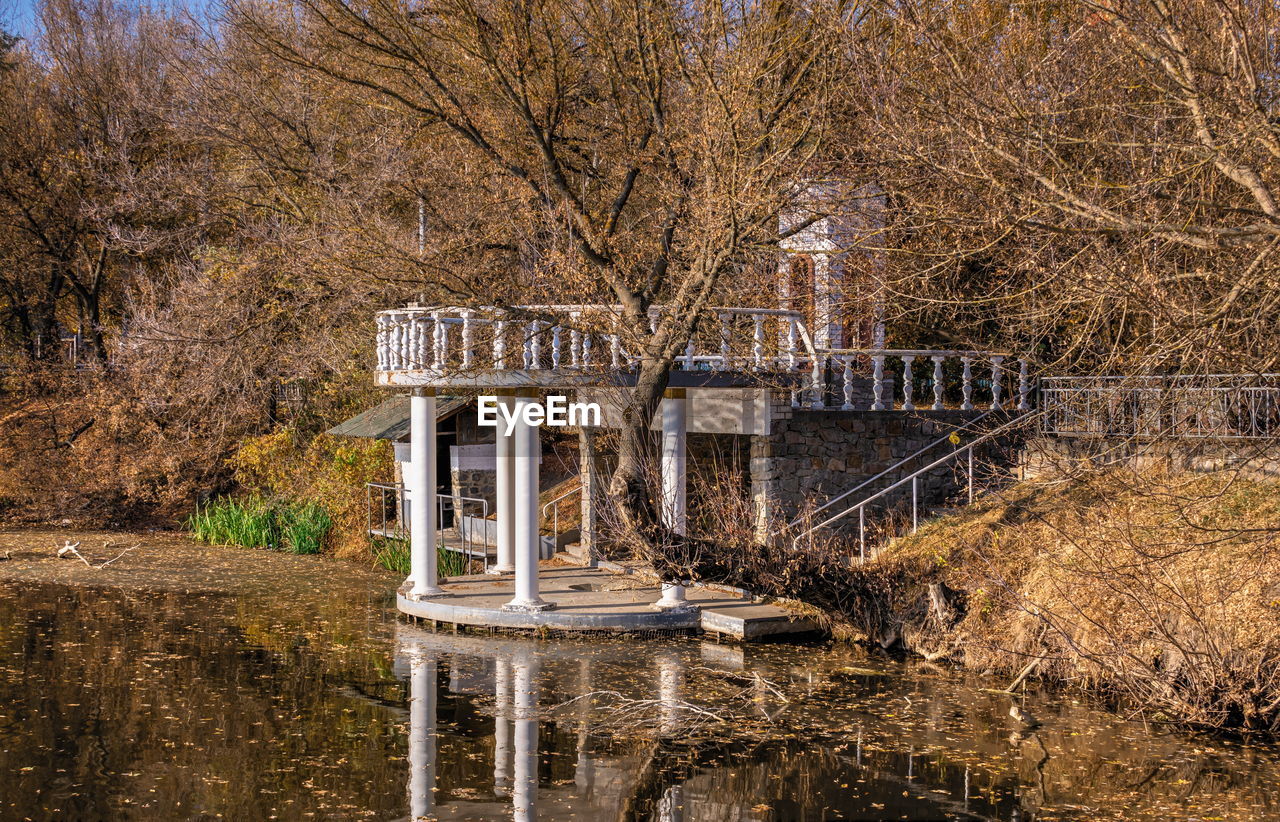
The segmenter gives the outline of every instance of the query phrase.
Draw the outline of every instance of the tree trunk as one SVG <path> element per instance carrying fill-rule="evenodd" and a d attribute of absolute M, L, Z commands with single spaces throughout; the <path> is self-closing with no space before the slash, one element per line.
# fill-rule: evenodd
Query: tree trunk
<path fill-rule="evenodd" d="M 610 493 L 618 504 L 623 524 L 642 544 L 651 545 L 660 523 L 650 490 L 646 468 L 652 465 L 656 449 L 649 425 L 658 408 L 669 381 L 670 363 L 646 357 L 641 363 L 636 384 L 623 411 L 623 419 L 618 450 L 618 462 L 610 482 Z"/>

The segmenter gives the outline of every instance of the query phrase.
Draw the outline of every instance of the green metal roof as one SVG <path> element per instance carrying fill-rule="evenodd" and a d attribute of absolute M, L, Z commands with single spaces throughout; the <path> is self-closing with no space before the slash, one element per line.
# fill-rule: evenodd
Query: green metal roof
<path fill-rule="evenodd" d="M 374 407 L 354 416 L 326 431 L 330 435 L 399 441 L 408 441 L 410 428 L 410 396 L 395 396 Z M 470 399 L 465 397 L 443 396 L 437 398 L 437 423 L 457 413 L 469 404 Z"/>

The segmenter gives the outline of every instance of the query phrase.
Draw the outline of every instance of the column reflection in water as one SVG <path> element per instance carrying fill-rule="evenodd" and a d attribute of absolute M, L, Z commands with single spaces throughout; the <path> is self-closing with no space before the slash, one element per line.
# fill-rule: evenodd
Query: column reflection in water
<path fill-rule="evenodd" d="M 684 804 L 683 787 L 679 785 L 673 785 L 665 790 L 658 806 L 658 816 L 659 822 L 683 822 L 683 814 Z"/>
<path fill-rule="evenodd" d="M 538 737 L 539 731 L 537 715 L 538 696 L 536 678 L 536 659 L 531 653 L 517 653 L 512 662 L 514 673 L 515 775 L 513 800 L 514 818 L 517 822 L 536 819 L 536 805 L 538 786 Z"/>
<path fill-rule="evenodd" d="M 409 764 L 410 773 L 409 786 L 409 801 L 412 819 L 429 816 L 434 808 L 436 749 L 436 660 L 431 656 L 418 650 L 411 661 L 410 703 Z"/>
<path fill-rule="evenodd" d="M 575 785 L 582 795 L 589 796 L 594 783 L 594 769 L 589 750 L 590 717 L 591 699 L 579 699 L 578 708 L 578 721 L 577 754 L 574 777 Z M 589 693 L 592 689 L 592 665 L 590 659 L 584 657 L 578 661 L 579 695 Z"/>
<path fill-rule="evenodd" d="M 504 656 L 499 656 L 494 659 L 495 669 L 495 732 L 494 777 L 494 795 L 500 797 L 510 796 L 511 784 L 510 772 L 511 766 L 511 751 L 510 742 L 512 699 L 512 667 L 510 659 Z"/>
<path fill-rule="evenodd" d="M 659 670 L 659 701 L 660 705 L 659 726 L 660 732 L 666 736 L 678 731 L 680 721 L 679 700 L 680 691 L 683 685 L 683 667 L 679 658 L 673 654 L 664 654 L 658 658 Z"/>

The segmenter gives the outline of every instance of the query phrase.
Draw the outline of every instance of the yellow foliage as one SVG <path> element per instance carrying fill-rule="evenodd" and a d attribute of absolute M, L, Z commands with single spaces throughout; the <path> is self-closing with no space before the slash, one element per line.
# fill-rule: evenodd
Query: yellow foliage
<path fill-rule="evenodd" d="M 235 453 L 228 461 L 238 483 L 247 490 L 260 495 L 313 501 L 325 507 L 335 525 L 326 539 L 326 547 L 339 556 L 362 557 L 368 554 L 366 527 L 366 482 L 391 482 L 394 471 L 393 450 L 389 442 L 318 435 L 308 439 L 289 428 L 281 428 L 268 434 L 246 438 L 240 442 Z"/>

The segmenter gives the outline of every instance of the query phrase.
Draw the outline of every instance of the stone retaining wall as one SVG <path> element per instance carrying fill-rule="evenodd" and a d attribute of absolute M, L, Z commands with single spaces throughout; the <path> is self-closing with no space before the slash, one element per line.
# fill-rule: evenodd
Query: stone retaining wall
<path fill-rule="evenodd" d="M 854 487 L 958 428 L 979 415 L 981 411 L 944 411 L 888 412 L 813 410 L 796 409 L 788 419 L 775 420 L 772 435 L 752 437 L 751 478 L 758 511 L 763 519 L 789 519 Z M 941 466 L 922 478 L 919 488 L 921 501 L 931 506 L 946 501 L 965 485 L 964 459 Z M 895 482 L 908 472 L 947 453 L 954 446 L 943 444 L 855 495 L 859 499 Z M 978 455 L 978 462 L 994 458 L 1007 459 L 999 446 Z M 999 422 L 991 419 L 981 426 L 985 431 Z M 902 488 L 903 497 L 909 500 L 910 486 Z M 974 435 L 963 434 L 962 444 Z"/>

